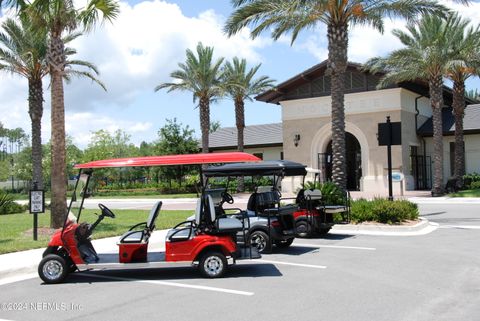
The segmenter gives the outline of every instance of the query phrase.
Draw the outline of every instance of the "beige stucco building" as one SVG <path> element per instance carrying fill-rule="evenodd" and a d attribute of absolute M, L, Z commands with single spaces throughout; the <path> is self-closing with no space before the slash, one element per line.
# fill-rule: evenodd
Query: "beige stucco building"
<path fill-rule="evenodd" d="M 379 146 L 377 134 L 378 124 L 386 122 L 386 117 L 390 116 L 392 122 L 401 122 L 401 145 L 392 147 L 393 171 L 402 173 L 405 178 L 403 182 L 394 184 L 394 192 L 399 194 L 400 190 L 429 189 L 431 185 L 432 152 L 431 129 L 431 109 L 429 105 L 428 86 L 422 82 L 406 82 L 377 91 L 376 86 L 381 75 L 374 75 L 361 71 L 361 65 L 350 63 L 347 70 L 345 83 L 346 93 L 345 97 L 347 164 L 348 189 L 382 193 L 387 189 L 387 154 L 385 146 Z M 331 178 L 331 111 L 330 78 L 326 73 L 326 63 L 323 62 L 282 83 L 275 88 L 256 97 L 257 100 L 280 105 L 282 112 L 283 155 L 285 159 L 303 163 L 312 168 L 320 169 L 323 181 Z M 472 122 L 466 118 L 465 135 L 467 172 L 480 171 L 480 121 Z M 445 107 L 444 118 L 444 133 L 448 135 L 452 133 L 451 120 L 446 119 L 452 98 L 451 90 L 445 87 L 444 92 Z M 445 144 L 444 166 L 445 180 L 451 176 L 450 151 L 453 136 L 446 136 L 444 140 Z M 473 106 L 465 111 L 471 114 L 470 118 L 480 116 L 480 108 Z M 283 187 L 288 190 L 296 188 L 297 183 L 287 182 Z M 467 99 L 467 104 L 475 102 Z"/>

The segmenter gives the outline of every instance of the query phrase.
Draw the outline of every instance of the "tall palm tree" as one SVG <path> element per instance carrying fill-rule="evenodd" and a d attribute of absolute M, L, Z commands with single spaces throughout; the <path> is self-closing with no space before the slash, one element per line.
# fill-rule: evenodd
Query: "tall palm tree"
<path fill-rule="evenodd" d="M 73 0 L 35 0 L 31 1 L 21 0 L 4 0 L 5 5 L 17 8 L 20 15 L 32 20 L 32 24 L 38 29 L 43 29 L 47 30 L 49 38 L 47 53 L 47 60 L 51 82 L 51 125 L 52 129 L 51 140 L 52 145 L 51 182 L 51 226 L 57 228 L 62 226 L 66 215 L 66 159 L 65 126 L 64 87 L 63 80 L 65 74 L 66 60 L 64 41 L 62 37 L 65 32 L 71 32 L 79 29 L 90 32 L 98 22 L 106 20 L 111 21 L 118 15 L 119 6 L 116 0 L 88 0 L 85 7 L 81 9 L 75 8 Z"/>
<path fill-rule="evenodd" d="M 455 139 L 454 162 L 454 176 L 457 188 L 461 188 L 463 184 L 463 175 L 465 175 L 465 149 L 463 133 L 463 123 L 465 104 L 465 81 L 472 76 L 479 74 L 480 68 L 480 26 L 475 27 L 468 27 L 470 20 L 461 18 L 456 14 L 452 18 L 458 21 L 457 28 L 461 29 L 456 33 L 458 37 L 454 39 L 452 46 L 455 50 L 454 57 L 447 65 L 446 75 L 453 83 L 453 101 L 452 105 L 455 119 Z"/>
<path fill-rule="evenodd" d="M 421 13 L 442 13 L 447 9 L 432 0 L 402 0 L 396 1 L 380 0 L 376 1 L 360 0 L 232 0 L 233 6 L 237 8 L 228 19 L 224 28 L 226 33 L 230 36 L 238 32 L 245 26 L 252 26 L 251 36 L 256 37 L 265 30 L 272 30 L 272 36 L 276 41 L 281 35 L 291 32 L 292 37 L 290 41 L 294 42 L 300 31 L 312 28 L 321 23 L 327 25 L 328 51 L 328 72 L 331 76 L 332 118 L 332 180 L 339 186 L 346 190 L 346 168 L 344 92 L 345 90 L 344 78 L 348 60 L 347 55 L 349 27 L 356 25 L 369 25 L 382 32 L 384 28 L 383 17 L 401 17 L 411 20 Z"/>
<path fill-rule="evenodd" d="M 219 58 L 213 61 L 213 47 L 205 47 L 201 42 L 197 44 L 196 51 L 197 55 L 189 49 L 186 50 L 186 58 L 185 63 L 178 63 L 179 69 L 172 72 L 169 77 L 176 79 L 178 82 L 168 83 L 163 83 L 155 87 L 155 91 L 167 88 L 169 92 L 176 90 L 183 91 L 188 91 L 192 93 L 194 102 L 199 101 L 200 123 L 202 138 L 202 153 L 208 153 L 209 149 L 210 110 L 210 104 L 223 95 L 223 89 L 220 81 L 222 72 L 221 68 L 224 58 Z"/>
<path fill-rule="evenodd" d="M 412 23 L 407 26 L 407 32 L 396 29 L 392 32 L 402 43 L 406 47 L 394 51 L 384 58 L 373 58 L 365 64 L 366 68 L 374 72 L 383 71 L 387 74 L 380 80 L 379 87 L 383 87 L 389 84 L 412 80 L 421 79 L 428 80 L 430 101 L 432 111 L 433 125 L 434 165 L 432 195 L 437 196 L 442 195 L 444 191 L 443 184 L 443 144 L 442 129 L 443 87 L 443 77 L 447 72 L 447 66 L 455 56 L 456 52 L 454 45 L 459 37 L 463 37 L 463 31 L 460 20 L 450 16 L 446 19 L 435 15 L 426 15 L 417 23 Z"/>
<path fill-rule="evenodd" d="M 23 19 L 20 24 L 12 19 L 7 19 L 2 25 L 4 32 L 0 32 L 0 42 L 3 46 L 0 50 L 0 70 L 19 75 L 27 79 L 28 81 L 29 92 L 28 97 L 29 107 L 28 111 L 31 119 L 32 133 L 31 139 L 32 151 L 32 161 L 33 181 L 37 181 L 39 188 L 43 187 L 42 145 L 41 142 L 41 120 L 43 113 L 43 87 L 42 80 L 49 72 L 46 56 L 48 40 L 46 32 L 34 31 L 32 26 L 29 20 Z M 95 66 L 85 61 L 67 59 L 67 64 L 71 67 L 75 65 L 85 66 L 93 71 L 93 74 L 87 71 L 77 70 L 68 68 L 65 77 L 67 80 L 73 75 L 85 76 L 100 84 L 105 89 L 104 85 L 95 78 L 98 72 Z M 78 33 L 67 35 L 64 40 L 66 44 L 81 35 Z M 70 48 L 66 48 L 66 56 L 69 57 L 77 52 Z"/>
<path fill-rule="evenodd" d="M 234 57 L 232 62 L 228 61 L 224 64 L 223 82 L 226 92 L 234 102 L 237 133 L 237 143 L 239 152 L 244 152 L 244 146 L 245 111 L 244 105 L 246 100 L 252 101 L 254 96 L 273 87 L 275 81 L 267 76 L 261 76 L 254 79 L 254 77 L 261 65 L 260 63 L 247 71 L 247 63 L 246 59 L 239 59 L 238 57 Z M 243 179 L 240 179 L 237 190 L 242 193 L 244 189 Z"/>

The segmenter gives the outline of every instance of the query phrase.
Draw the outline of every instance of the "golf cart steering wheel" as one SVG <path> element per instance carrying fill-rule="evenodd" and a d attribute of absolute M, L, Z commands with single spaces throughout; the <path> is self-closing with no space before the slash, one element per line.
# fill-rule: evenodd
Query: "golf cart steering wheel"
<path fill-rule="evenodd" d="M 228 203 L 228 204 L 232 204 L 234 203 L 234 199 L 233 199 L 232 195 L 226 192 L 225 191 L 222 195 L 222 201 Z"/>
<path fill-rule="evenodd" d="M 102 204 L 98 204 L 98 205 L 102 212 L 102 215 L 112 218 L 115 218 L 115 214 L 109 209 L 104 205 Z"/>

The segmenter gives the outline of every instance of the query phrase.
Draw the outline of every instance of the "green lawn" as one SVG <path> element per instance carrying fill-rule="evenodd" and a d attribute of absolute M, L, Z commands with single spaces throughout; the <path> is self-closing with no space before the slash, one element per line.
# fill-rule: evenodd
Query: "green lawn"
<path fill-rule="evenodd" d="M 32 226 L 33 228 L 33 215 L 27 214 L 22 214 L 0 215 L 0 254 L 30 249 L 46 247 L 49 240 L 50 236 L 39 234 L 38 241 L 33 241 Z M 122 234 L 135 224 L 146 221 L 149 211 L 145 210 L 112 210 L 116 215 L 116 219 L 106 218 L 97 226 L 92 238 L 100 238 L 112 236 L 117 236 Z M 171 228 L 178 223 L 183 221 L 189 216 L 193 214 L 193 211 L 169 211 L 161 211 L 156 223 L 156 229 L 163 229 Z M 99 210 L 82 210 L 81 222 L 85 222 L 93 223 L 97 217 L 93 214 L 99 212 Z M 39 227 L 45 228 L 49 227 L 50 216 L 49 212 L 43 214 L 39 214 Z"/>
<path fill-rule="evenodd" d="M 450 194 L 450 196 L 455 197 L 480 197 L 480 189 L 474 189 L 470 190 L 463 190 L 456 193 Z"/>
<path fill-rule="evenodd" d="M 196 193 L 174 194 L 162 194 L 164 195 L 156 194 L 134 194 L 126 192 L 121 192 L 113 195 L 96 195 L 91 198 L 104 199 L 166 199 L 189 198 L 198 198 L 198 195 Z M 28 200 L 28 195 L 24 194 L 12 194 L 16 200 Z M 49 203 L 50 201 L 50 193 L 46 193 L 46 202 Z M 69 198 L 71 193 L 67 193 L 67 195 Z"/>
<path fill-rule="evenodd" d="M 146 194 L 144 195 L 140 194 L 136 194 L 120 193 L 122 194 L 114 195 L 110 195 L 106 196 L 100 195 L 96 195 L 91 198 L 104 199 L 137 199 L 141 198 L 150 199 L 167 199 L 188 198 L 198 198 L 198 195 L 196 193 L 176 194 L 165 194 L 161 195 L 157 194 Z"/>

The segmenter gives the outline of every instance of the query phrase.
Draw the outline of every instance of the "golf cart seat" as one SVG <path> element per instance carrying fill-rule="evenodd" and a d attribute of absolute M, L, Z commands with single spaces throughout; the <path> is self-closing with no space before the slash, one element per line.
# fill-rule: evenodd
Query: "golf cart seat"
<path fill-rule="evenodd" d="M 125 233 L 120 237 L 119 243 L 147 243 L 149 238 L 151 234 L 155 228 L 155 222 L 161 209 L 162 203 L 160 200 L 159 202 L 155 203 L 148 217 L 147 221 L 137 224 L 133 226 Z"/>
<path fill-rule="evenodd" d="M 166 242 L 172 242 L 186 240 L 190 238 L 190 237 L 194 235 L 193 231 L 194 225 L 199 227 L 201 218 L 202 199 L 200 197 L 197 201 L 194 219 L 188 218 L 187 221 L 178 224 L 173 228 L 168 231 L 166 237 Z"/>
<path fill-rule="evenodd" d="M 280 215 L 293 214 L 298 207 L 295 205 L 289 205 L 277 207 L 280 201 L 280 196 L 278 192 L 271 187 L 259 187 L 256 192 L 251 195 L 247 204 L 247 210 L 255 212 L 259 215 Z"/>
<path fill-rule="evenodd" d="M 208 217 L 210 221 L 214 226 L 214 234 L 235 233 L 243 230 L 243 225 L 241 221 L 235 218 L 227 217 L 217 217 L 216 213 L 215 204 L 211 195 L 206 195 L 205 201 L 205 205 L 206 218 Z"/>

